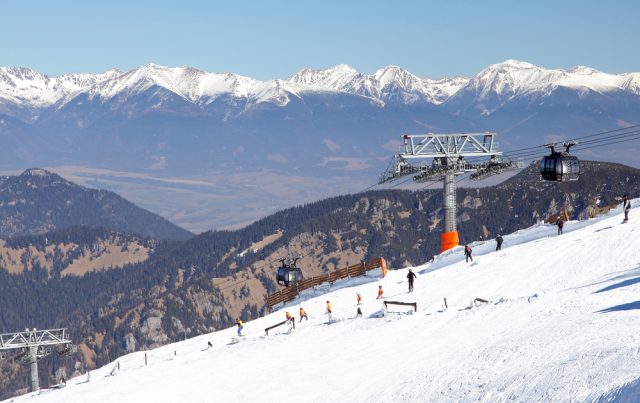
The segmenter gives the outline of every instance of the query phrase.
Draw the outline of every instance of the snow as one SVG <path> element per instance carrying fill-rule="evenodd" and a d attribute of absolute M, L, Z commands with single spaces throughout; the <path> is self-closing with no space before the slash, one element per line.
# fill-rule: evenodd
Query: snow
<path fill-rule="evenodd" d="M 620 207 L 604 216 L 586 221 L 565 223 L 565 233 L 557 237 L 555 226 L 541 224 L 504 236 L 503 251 L 495 252 L 495 241 L 474 242 L 474 264 L 464 263 L 461 246 L 436 257 L 433 261 L 413 269 L 418 274 L 413 295 L 407 293 L 406 269 L 392 270 L 384 280 L 360 278 L 317 290 L 265 317 L 244 324 L 246 335 L 238 344 L 229 343 L 235 332 L 234 327 L 144 352 L 138 352 L 119 358 L 120 370 L 112 363 L 91 372 L 90 383 L 85 375 L 69 380 L 66 388 L 21 396 L 14 402 L 211 401 L 225 402 L 304 401 L 324 402 L 347 401 L 366 402 L 389 401 L 575 401 L 620 398 L 633 399 L 640 389 L 640 339 L 639 328 L 640 255 L 637 251 L 637 239 L 640 232 L 640 208 L 632 208 L 628 224 L 622 224 Z M 300 303 L 311 317 L 290 334 L 278 329 L 265 336 L 263 328 L 283 320 L 287 309 L 296 316 Z M 384 315 L 381 301 L 374 298 L 379 284 L 384 286 L 386 299 L 418 303 L 418 312 L 393 307 Z M 331 300 L 337 322 L 328 325 L 324 312 L 325 300 Z M 364 318 L 354 319 L 356 291 L 362 294 Z M 473 303 L 474 298 L 486 299 L 489 303 Z M 203 352 L 210 340 L 214 347 Z M 640 206 L 640 198 L 631 205 Z M 449 308 L 443 308 L 445 297 Z"/>

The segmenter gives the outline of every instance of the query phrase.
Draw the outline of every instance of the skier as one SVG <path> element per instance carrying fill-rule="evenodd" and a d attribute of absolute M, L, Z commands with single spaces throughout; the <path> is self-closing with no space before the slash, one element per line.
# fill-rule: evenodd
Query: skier
<path fill-rule="evenodd" d="M 327 300 L 326 303 L 326 314 L 328 315 L 328 319 L 329 323 L 333 322 L 332 317 L 332 306 L 329 300 Z"/>
<path fill-rule="evenodd" d="M 292 316 L 290 312 L 287 311 L 286 314 L 286 321 L 289 327 L 289 331 L 292 331 L 295 325 L 293 316 Z"/>
<path fill-rule="evenodd" d="M 473 261 L 472 255 L 472 251 L 471 247 L 467 244 L 464 251 L 465 253 L 465 257 L 467 264 L 470 258 L 471 261 Z"/>
<path fill-rule="evenodd" d="M 356 318 L 359 317 L 363 316 L 362 315 L 361 307 L 359 305 L 357 308 Z"/>
<path fill-rule="evenodd" d="M 409 272 L 407 276 L 409 285 L 409 291 L 410 293 L 413 292 L 414 285 L 414 280 L 417 276 L 415 274 L 412 270 L 413 269 L 409 269 Z"/>
<path fill-rule="evenodd" d="M 237 326 L 238 326 L 237 331 L 238 336 L 242 336 L 243 324 L 243 322 L 238 318 L 236 318 L 236 322 Z"/>
<path fill-rule="evenodd" d="M 360 293 L 358 291 L 357 294 L 357 305 L 361 305 L 362 303 L 362 298 Z"/>
<path fill-rule="evenodd" d="M 556 224 L 558 228 L 558 235 L 562 235 L 563 231 L 564 221 L 562 218 L 558 218 L 556 222 Z"/>
<path fill-rule="evenodd" d="M 300 320 L 299 321 L 301 322 L 303 318 L 307 320 L 308 320 L 307 314 L 306 314 L 305 310 L 301 307 L 300 306 L 299 312 L 300 316 Z"/>
<path fill-rule="evenodd" d="M 383 298 L 383 289 L 381 285 L 380 284 L 378 291 L 377 298 L 375 299 L 379 299 Z"/>
<path fill-rule="evenodd" d="M 624 223 L 628 222 L 628 215 L 631 207 L 630 202 L 630 201 L 627 196 L 628 195 L 624 195 L 623 198 L 623 208 L 625 217 L 623 221 Z"/>
<path fill-rule="evenodd" d="M 496 238 L 496 243 L 497 243 L 496 247 L 496 251 L 497 251 L 501 250 L 502 242 L 503 244 L 503 239 L 499 233 L 498 236 Z"/>

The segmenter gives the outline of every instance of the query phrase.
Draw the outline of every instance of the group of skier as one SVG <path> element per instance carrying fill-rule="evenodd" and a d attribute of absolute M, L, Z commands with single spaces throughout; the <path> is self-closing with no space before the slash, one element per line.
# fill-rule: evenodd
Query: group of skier
<path fill-rule="evenodd" d="M 622 206 L 624 214 L 624 218 L 623 223 L 628 222 L 628 215 L 631 208 L 630 200 L 626 194 L 623 197 Z M 555 224 L 557 227 L 558 235 L 562 235 L 565 221 L 562 217 L 557 217 Z M 472 249 L 468 243 L 464 249 L 465 256 L 465 260 L 468 264 L 469 260 L 473 261 L 472 253 Z M 496 251 L 502 250 L 501 249 L 503 242 L 502 236 L 499 233 L 495 239 L 496 243 Z M 411 281 L 410 282 L 410 292 L 412 288 Z M 482 235 L 479 240 L 483 240 Z"/>
<path fill-rule="evenodd" d="M 409 293 L 413 292 L 414 288 L 414 281 L 417 276 L 410 268 L 407 276 L 409 288 Z M 356 292 L 356 298 L 357 306 L 356 317 L 362 316 L 362 312 L 361 308 L 362 302 L 362 297 L 360 292 Z M 326 310 L 325 314 L 328 315 L 328 321 L 333 323 L 333 319 L 332 315 L 333 311 L 331 302 L 327 299 L 326 304 Z M 240 318 L 236 318 L 237 332 L 237 336 L 243 336 L 242 332 L 244 325 Z M 306 312 L 303 307 L 299 307 L 299 322 L 305 319 L 309 320 Z M 376 299 L 380 299 L 384 298 L 384 293 L 382 285 L 379 285 Z M 291 325 L 294 319 L 292 314 L 288 311 L 285 311 L 285 318 Z"/>

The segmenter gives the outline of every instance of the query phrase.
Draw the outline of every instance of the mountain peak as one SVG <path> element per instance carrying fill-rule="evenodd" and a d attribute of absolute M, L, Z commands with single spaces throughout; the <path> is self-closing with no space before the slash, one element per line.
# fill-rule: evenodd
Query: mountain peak
<path fill-rule="evenodd" d="M 326 71 L 345 73 L 357 74 L 359 72 L 354 68 L 346 64 L 339 64 L 334 66 L 333 66 L 326 69 Z"/>
<path fill-rule="evenodd" d="M 41 168 L 29 168 L 20 174 L 20 176 L 25 177 L 29 176 L 36 177 L 50 177 L 54 175 L 56 175 L 51 172 Z"/>
<path fill-rule="evenodd" d="M 380 82 L 382 86 L 392 83 L 396 83 L 400 85 L 405 88 L 411 87 L 422 82 L 419 78 L 406 70 L 398 66 L 390 65 L 376 71 L 373 76 Z"/>
<path fill-rule="evenodd" d="M 523 69 L 540 69 L 540 67 L 531 63 L 517 60 L 513 59 L 508 59 L 503 62 L 499 63 L 489 66 L 489 68 L 497 68 L 504 67 L 502 68 Z"/>
<path fill-rule="evenodd" d="M 353 67 L 345 64 L 340 64 L 326 69 L 314 69 L 306 68 L 301 70 L 289 79 L 289 81 L 298 84 L 314 86 L 332 87 L 339 83 L 343 83 L 350 80 L 359 74 Z"/>
<path fill-rule="evenodd" d="M 567 71 L 568 73 L 582 75 L 590 75 L 599 73 L 601 72 L 597 70 L 590 67 L 584 66 L 576 66 L 571 69 Z"/>

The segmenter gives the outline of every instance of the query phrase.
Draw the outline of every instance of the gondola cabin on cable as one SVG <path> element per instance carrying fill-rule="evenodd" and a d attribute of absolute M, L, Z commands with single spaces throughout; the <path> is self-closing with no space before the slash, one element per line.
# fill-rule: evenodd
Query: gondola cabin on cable
<path fill-rule="evenodd" d="M 299 258 L 295 258 L 292 264 L 287 264 L 285 259 L 281 259 L 281 266 L 277 270 L 277 283 L 286 287 L 288 287 L 292 284 L 295 284 L 303 280 L 302 272 L 300 268 L 296 267 L 296 263 Z"/>
<path fill-rule="evenodd" d="M 564 143 L 565 151 L 555 151 L 555 144 L 545 145 L 551 149 L 551 154 L 542 158 L 540 165 L 541 175 L 544 180 L 560 182 L 575 181 L 579 179 L 580 171 L 580 163 L 577 157 L 570 154 L 569 151 L 570 147 L 576 144 L 574 141 L 569 143 Z"/>

